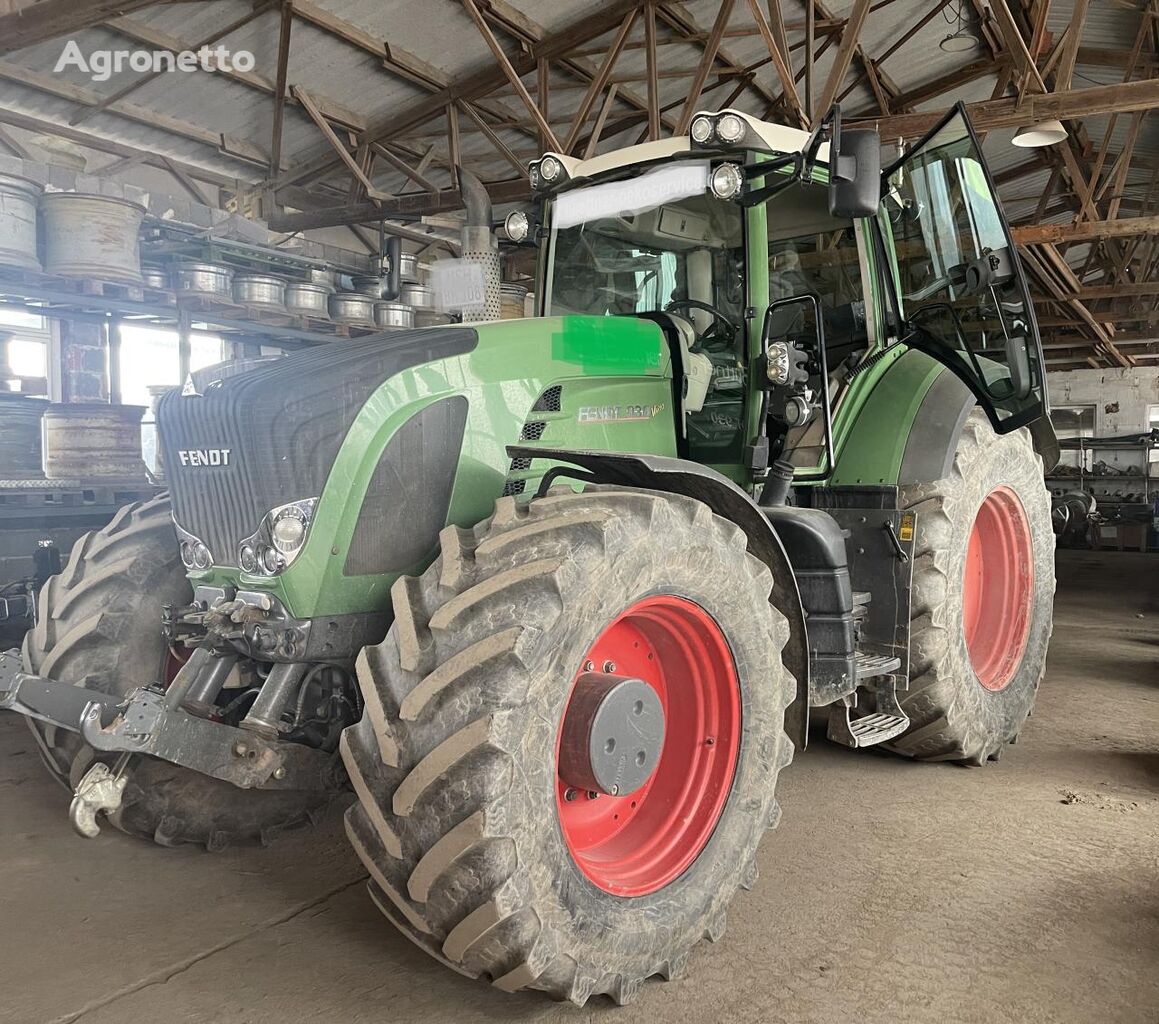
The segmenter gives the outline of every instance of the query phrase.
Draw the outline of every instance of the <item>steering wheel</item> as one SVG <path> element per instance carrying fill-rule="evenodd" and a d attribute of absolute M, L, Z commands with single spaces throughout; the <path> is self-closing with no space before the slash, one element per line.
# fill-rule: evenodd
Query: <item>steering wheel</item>
<path fill-rule="evenodd" d="M 671 312 L 681 308 L 696 309 L 707 313 L 713 317 L 713 323 L 697 338 L 697 346 L 707 343 L 711 340 L 718 340 L 724 345 L 730 345 L 738 329 L 738 325 L 718 309 L 709 303 L 699 300 L 688 298 L 671 300 L 665 307 L 665 312 Z"/>

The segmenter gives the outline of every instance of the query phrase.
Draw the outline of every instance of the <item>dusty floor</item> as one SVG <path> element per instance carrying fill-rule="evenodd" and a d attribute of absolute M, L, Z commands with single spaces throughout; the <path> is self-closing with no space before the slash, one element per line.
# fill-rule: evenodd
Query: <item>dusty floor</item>
<path fill-rule="evenodd" d="M 214 854 L 152 847 L 107 830 L 95 842 L 77 839 L 66 822 L 67 796 L 44 774 L 23 724 L 5 715 L 0 725 L 0 1021 L 20 1024 L 154 1022 L 233 1024 L 526 1021 L 818 1022 L 1084 1022 L 1159 1022 L 1159 557 L 1124 554 L 1062 553 L 1054 644 L 1038 707 L 1019 743 L 986 769 L 910 764 L 876 753 L 855 754 L 817 741 L 783 777 L 784 823 L 762 846 L 760 882 L 735 902 L 723 941 L 699 947 L 685 980 L 649 984 L 635 1003 L 621 1011 L 601 1002 L 581 1012 L 531 995 L 507 996 L 450 974 L 389 928 L 366 897 L 359 865 L 344 843 L 337 814 L 319 830 L 290 836 L 269 849 Z"/>

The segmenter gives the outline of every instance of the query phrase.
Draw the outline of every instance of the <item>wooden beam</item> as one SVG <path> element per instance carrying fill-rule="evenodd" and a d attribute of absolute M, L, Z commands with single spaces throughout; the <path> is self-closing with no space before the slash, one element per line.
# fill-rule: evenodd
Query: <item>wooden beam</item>
<path fill-rule="evenodd" d="M 385 144 L 371 143 L 368 148 L 406 177 L 417 184 L 422 188 L 432 192 L 438 190 L 438 186 L 429 179 L 419 170 L 410 166 L 407 162 L 388 149 Z"/>
<path fill-rule="evenodd" d="M 4 128 L 0 126 L 0 143 L 12 153 L 23 160 L 30 161 L 36 160 L 35 156 Z"/>
<path fill-rule="evenodd" d="M 380 203 L 337 206 L 287 214 L 278 214 L 270 218 L 269 225 L 272 230 L 284 233 L 290 233 L 326 227 L 375 222 L 396 217 L 410 218 L 454 211 L 463 208 L 463 199 L 457 188 L 430 193 L 414 193 L 400 195 Z M 485 184 L 488 192 L 494 204 L 526 200 L 529 194 L 527 181 L 520 178 Z"/>
<path fill-rule="evenodd" d="M 460 101 L 459 106 L 475 123 L 496 149 L 516 171 L 522 177 L 529 179 L 529 172 L 525 163 L 518 158 L 471 104 Z"/>
<path fill-rule="evenodd" d="M 1060 58 L 1056 81 L 1056 88 L 1060 91 L 1065 91 L 1071 89 L 1071 81 L 1081 39 L 1083 25 L 1088 5 L 1088 0 L 1073 0 L 1073 4 L 1068 37 L 1065 48 Z"/>
<path fill-rule="evenodd" d="M 591 80 L 573 116 L 572 126 L 563 143 L 563 152 L 570 154 L 575 146 L 596 99 L 607 85 L 612 72 L 638 15 L 638 11 L 634 8 L 625 16 L 602 61 L 595 76 Z"/>
<path fill-rule="evenodd" d="M 615 102 L 618 87 L 614 82 L 610 87 L 604 102 L 597 116 L 595 124 L 584 149 L 583 158 L 587 159 L 594 155 L 610 111 Z"/>
<path fill-rule="evenodd" d="M 218 208 L 219 203 L 212 201 L 194 180 L 178 167 L 168 157 L 162 157 L 162 161 L 171 175 L 194 200 L 203 205 L 212 208 Z"/>
<path fill-rule="evenodd" d="M 657 73 L 657 55 L 655 5 L 650 0 L 645 0 L 644 23 L 646 49 L 648 138 L 655 140 L 660 137 L 659 89 Z"/>
<path fill-rule="evenodd" d="M 534 120 L 548 148 L 560 150 L 560 143 L 543 113 L 523 84 L 519 74 L 492 31 L 490 26 L 482 14 L 475 0 L 461 0 L 467 10 L 504 75 Z M 536 57 L 536 64 L 547 57 Z"/>
<path fill-rule="evenodd" d="M 288 67 L 293 20 L 293 6 L 290 0 L 283 0 L 280 16 L 273 119 L 272 128 L 269 174 L 273 177 L 280 173 Z"/>
<path fill-rule="evenodd" d="M 758 0 L 748 0 L 751 13 L 768 51 L 782 88 L 782 95 L 792 117 L 796 119 L 800 127 L 806 127 L 808 122 L 803 110 L 796 89 L 791 66 L 788 61 L 788 48 L 780 13 L 779 0 L 769 0 L 770 12 L 776 11 L 776 22 L 779 27 L 779 32 L 774 29 L 766 19 Z"/>
<path fill-rule="evenodd" d="M 980 131 L 1009 127 L 1051 119 L 1078 119 L 1101 114 L 1149 109 L 1159 105 L 1159 79 L 1147 79 L 1129 83 L 1092 87 L 1070 92 L 1029 95 L 1022 98 L 1021 103 L 1015 98 L 983 101 L 967 105 L 967 109 L 974 127 Z M 867 119 L 879 126 L 883 138 L 912 138 L 920 136 L 932 129 L 943 116 L 941 112 L 900 114 L 887 118 Z"/>
<path fill-rule="evenodd" d="M 242 139 L 231 139 L 191 122 L 185 122 L 131 102 L 119 102 L 108 109 L 107 113 L 210 147 L 243 163 L 265 167 L 268 163 L 268 154 Z M 12 62 L 0 60 L 0 80 L 10 81 L 87 108 L 95 107 L 103 101 L 101 95 L 94 90 L 68 82 L 64 76 L 37 73 Z"/>
<path fill-rule="evenodd" d="M 849 69 L 855 49 L 858 45 L 860 34 L 869 10 L 871 0 L 856 0 L 842 34 L 838 51 L 821 95 L 816 117 L 823 118 L 835 101 L 842 82 Z"/>
<path fill-rule="evenodd" d="M 56 135 L 97 151 L 112 154 L 122 158 L 124 167 L 142 163 L 167 170 L 163 157 L 157 153 L 147 152 L 62 124 L 6 108 L 0 107 L 0 122 L 41 134 Z M 237 179 L 220 173 L 187 164 L 177 160 L 171 160 L 173 164 L 198 179 L 228 188 L 237 188 Z M 97 173 L 105 173 L 104 167 Z"/>
<path fill-rule="evenodd" d="M 190 46 L 191 50 L 195 52 L 208 47 L 264 15 L 273 6 L 274 0 L 260 0 L 253 8 L 243 15 Z M 161 70 L 154 70 L 143 75 L 134 81 L 115 91 L 90 108 L 82 111 L 69 120 L 75 126 L 114 104 L 133 92 L 168 72 Z"/>
<path fill-rule="evenodd" d="M 38 0 L 38 2 L 23 4 L 15 10 L 0 17 L 0 56 L 37 43 L 75 33 L 94 26 L 114 15 L 124 14 L 157 4 L 157 0 L 90 0 L 82 4 L 74 0 Z"/>
<path fill-rule="evenodd" d="M 1102 238 L 1131 236 L 1159 231 L 1159 215 L 1146 217 L 1091 221 L 1082 221 L 1071 224 L 1038 224 L 1011 228 L 1015 241 L 1022 244 L 1057 243 L 1087 241 Z"/>
<path fill-rule="evenodd" d="M 371 199 L 382 198 L 390 198 L 378 190 L 358 162 L 335 132 L 333 128 L 321 113 L 307 91 L 299 86 L 290 86 L 292 93 L 353 175 L 362 185 Z"/>
<path fill-rule="evenodd" d="M 445 114 L 452 103 L 461 98 L 472 102 L 489 94 L 507 80 L 504 72 L 495 65 L 489 65 L 448 83 L 445 87 L 368 125 L 362 141 L 400 138 L 408 131 Z M 546 34 L 523 53 L 513 58 L 516 69 L 522 73 L 530 72 L 539 58 L 556 59 L 610 30 L 637 4 L 637 0 L 611 0 L 594 12 L 585 14 L 554 32 Z M 269 184 L 276 188 L 301 181 L 312 180 L 327 174 L 338 162 L 328 148 L 302 161 L 299 166 Z"/>
<path fill-rule="evenodd" d="M 722 38 L 732 11 L 734 0 L 718 0 L 719 4 L 712 28 L 705 43 L 701 58 L 689 88 L 689 93 L 674 134 L 679 135 L 686 134 L 694 112 L 699 104 L 701 93 L 710 72 L 716 61 Z"/>

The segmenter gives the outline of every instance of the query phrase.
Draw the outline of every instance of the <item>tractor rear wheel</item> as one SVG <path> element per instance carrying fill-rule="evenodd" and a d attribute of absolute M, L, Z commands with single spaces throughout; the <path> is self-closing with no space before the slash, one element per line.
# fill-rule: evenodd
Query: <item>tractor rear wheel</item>
<path fill-rule="evenodd" d="M 1049 495 L 1044 485 L 1042 464 L 1025 429 L 997 436 L 980 409 L 970 415 L 961 434 L 950 475 L 940 481 L 902 488 L 901 505 L 917 513 L 911 610 L 910 685 L 901 702 L 912 722 L 908 731 L 886 746 L 901 754 L 924 760 L 955 760 L 977 765 L 998 757 L 1004 744 L 1015 740 L 1032 708 L 1044 669 L 1053 616 L 1054 576 L 1054 543 Z"/>
<path fill-rule="evenodd" d="M 50 579 L 40 593 L 37 626 L 26 636 L 23 653 L 26 670 L 102 692 L 123 695 L 137 687 L 170 678 L 179 664 L 160 632 L 163 606 L 188 604 L 193 595 L 181 563 L 167 495 L 122 508 L 105 528 L 79 538 L 62 573 Z M 130 768 L 121 808 L 108 818 L 119 830 L 169 846 L 192 842 L 216 851 L 234 842 L 269 841 L 286 828 L 322 811 L 328 798 L 312 792 L 247 790 L 154 758 L 137 757 Z M 29 720 L 44 760 L 53 775 L 72 791 L 94 759 L 94 751 L 73 732 Z"/>
<path fill-rule="evenodd" d="M 431 955 L 464 975 L 486 978 L 502 990 L 535 989 L 581 1004 L 601 992 L 625 1003 L 650 975 L 674 976 L 701 937 L 719 938 L 735 890 L 756 880 L 755 853 L 763 832 L 777 822 L 774 782 L 793 751 L 782 722 L 794 685 L 779 656 L 788 636 L 787 620 L 768 603 L 773 580 L 767 567 L 747 552 L 744 532 L 691 498 L 641 491 L 591 487 L 578 495 L 565 487 L 527 505 L 500 498 L 493 517 L 472 530 L 444 529 L 441 556 L 421 578 L 401 578 L 393 589 L 396 620 L 383 644 L 364 649 L 357 666 L 367 712 L 343 737 L 341 748 L 359 800 L 347 813 L 348 836 L 371 875 L 371 895 L 391 922 Z"/>

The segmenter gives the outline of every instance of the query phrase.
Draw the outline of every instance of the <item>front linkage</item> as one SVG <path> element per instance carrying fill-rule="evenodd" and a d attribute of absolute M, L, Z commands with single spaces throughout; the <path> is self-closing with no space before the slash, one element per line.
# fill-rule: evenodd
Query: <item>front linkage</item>
<path fill-rule="evenodd" d="M 113 813 L 120 805 L 131 757 L 143 753 L 246 789 L 342 790 L 346 779 L 332 754 L 302 744 L 275 739 L 254 728 L 241 728 L 190 713 L 182 705 L 189 693 L 204 686 L 208 677 L 228 670 L 232 663 L 197 649 L 166 690 L 159 683 L 134 689 L 124 697 L 106 695 L 90 689 L 24 672 L 20 652 L 14 649 L 0 654 L 0 708 L 80 734 L 84 741 L 97 751 L 119 755 L 111 765 L 95 762 L 77 786 L 69 817 L 79 834 L 91 837 L 98 833 L 97 812 Z M 301 681 L 303 665 L 276 665 L 250 715 L 268 692 L 267 700 L 276 698 L 279 690 Z"/>

